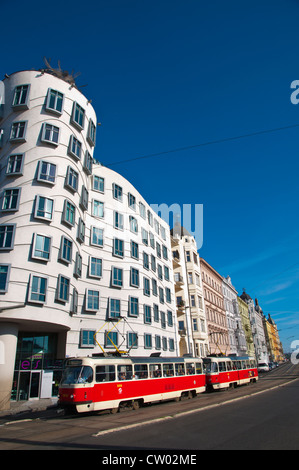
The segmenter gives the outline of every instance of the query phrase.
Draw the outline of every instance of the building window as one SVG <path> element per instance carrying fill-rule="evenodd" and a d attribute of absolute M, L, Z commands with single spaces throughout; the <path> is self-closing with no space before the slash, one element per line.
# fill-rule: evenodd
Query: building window
<path fill-rule="evenodd" d="M 157 282 L 156 279 L 152 278 L 152 291 L 153 295 L 157 296 L 158 294 L 157 286 Z"/>
<path fill-rule="evenodd" d="M 82 256 L 77 251 L 76 256 L 74 272 L 74 276 L 78 278 L 81 278 L 82 274 Z"/>
<path fill-rule="evenodd" d="M 10 269 L 11 265 L 9 264 L 0 264 L 0 293 L 6 293 L 8 289 L 9 278 L 10 274 Z"/>
<path fill-rule="evenodd" d="M 138 317 L 139 315 L 139 299 L 135 297 L 129 297 L 129 316 Z"/>
<path fill-rule="evenodd" d="M 96 332 L 95 330 L 81 330 L 80 335 L 80 347 L 94 347 L 95 341 L 94 336 Z"/>
<path fill-rule="evenodd" d="M 89 261 L 89 275 L 90 277 L 101 278 L 102 276 L 102 259 L 90 256 Z"/>
<path fill-rule="evenodd" d="M 87 135 L 87 139 L 88 141 L 91 146 L 94 146 L 96 141 L 96 126 L 90 118 L 89 123 Z"/>
<path fill-rule="evenodd" d="M 102 193 L 104 193 L 104 178 L 94 175 L 93 178 L 93 190 L 98 191 Z"/>
<path fill-rule="evenodd" d="M 117 230 L 122 230 L 124 229 L 123 218 L 123 214 L 120 213 L 116 211 L 114 211 L 114 228 L 119 229 Z"/>
<path fill-rule="evenodd" d="M 99 309 L 99 304 L 100 298 L 99 291 L 97 290 L 87 289 L 86 292 L 86 302 L 85 309 L 88 311 L 98 311 Z"/>
<path fill-rule="evenodd" d="M 95 217 L 103 218 L 104 216 L 104 203 L 100 201 L 96 200 L 93 199 L 92 204 L 92 215 Z"/>
<path fill-rule="evenodd" d="M 138 223 L 136 218 L 132 216 L 130 216 L 129 219 L 130 224 L 130 228 L 131 232 L 136 233 L 138 233 Z"/>
<path fill-rule="evenodd" d="M 161 348 L 161 337 L 158 335 L 156 335 L 155 338 L 155 349 L 160 350 Z"/>
<path fill-rule="evenodd" d="M 82 219 L 81 220 L 81 216 L 79 219 L 77 233 L 77 239 L 82 243 L 84 243 L 85 235 L 85 230 L 86 226 Z"/>
<path fill-rule="evenodd" d="M 160 303 L 164 304 L 164 291 L 162 287 L 159 287 L 159 299 Z"/>
<path fill-rule="evenodd" d="M 75 171 L 72 167 L 68 166 L 65 184 L 70 190 L 76 192 L 78 188 L 78 181 L 79 177 L 78 172 Z"/>
<path fill-rule="evenodd" d="M 45 235 L 35 234 L 34 237 L 32 252 L 32 258 L 40 259 L 41 260 L 46 261 L 50 260 L 51 241 L 51 237 L 43 236 Z"/>
<path fill-rule="evenodd" d="M 64 95 L 60 92 L 56 90 L 49 88 L 48 91 L 45 107 L 47 111 L 53 112 L 60 115 L 62 114 L 63 108 Z"/>
<path fill-rule="evenodd" d="M 69 154 L 74 157 L 78 160 L 82 159 L 81 158 L 82 145 L 80 141 L 77 139 L 76 139 L 74 135 L 71 135 L 70 139 L 69 148 Z"/>
<path fill-rule="evenodd" d="M 169 288 L 167 288 L 165 289 L 166 295 L 166 302 L 171 303 L 171 292 Z"/>
<path fill-rule="evenodd" d="M 91 239 L 90 241 L 91 245 L 100 246 L 98 247 L 103 247 L 103 229 L 93 226 L 91 228 Z"/>
<path fill-rule="evenodd" d="M 113 255 L 116 256 L 123 258 L 124 254 L 124 241 L 117 238 L 114 238 L 113 243 Z"/>
<path fill-rule="evenodd" d="M 140 202 L 139 205 L 139 212 L 141 217 L 145 219 L 146 219 L 146 209 L 144 204 Z"/>
<path fill-rule="evenodd" d="M 150 334 L 144 334 L 144 345 L 145 349 L 151 349 L 152 347 L 152 335 Z"/>
<path fill-rule="evenodd" d="M 151 307 L 148 305 L 144 305 L 144 323 L 149 324 L 151 324 L 152 320 L 151 315 Z"/>
<path fill-rule="evenodd" d="M 21 122 L 16 122 L 12 124 L 10 136 L 10 141 L 12 142 L 16 142 L 25 141 L 25 138 L 27 126 L 27 121 L 19 121 Z"/>
<path fill-rule="evenodd" d="M 16 108 L 16 107 L 21 108 L 28 108 L 28 102 L 30 85 L 20 85 L 15 88 L 13 101 L 12 106 Z"/>
<path fill-rule="evenodd" d="M 155 322 L 159 322 L 159 306 L 156 304 L 153 305 L 154 315 L 154 320 Z"/>
<path fill-rule="evenodd" d="M 21 189 L 19 188 L 12 188 L 4 191 L 3 195 L 2 204 L 2 211 L 14 211 L 18 210 L 20 197 Z"/>
<path fill-rule="evenodd" d="M 161 258 L 161 246 L 157 241 L 156 243 L 156 249 L 157 257 Z"/>
<path fill-rule="evenodd" d="M 71 313 L 76 314 L 78 313 L 78 292 L 76 288 L 73 288 L 73 293 L 72 297 L 71 310 L 70 308 Z"/>
<path fill-rule="evenodd" d="M 128 332 L 127 335 L 127 348 L 131 349 L 135 349 L 138 348 L 138 334 L 134 332 Z"/>
<path fill-rule="evenodd" d="M 108 348 L 114 348 L 118 346 L 118 333 L 113 331 L 108 331 L 110 332 L 105 332 L 105 347 Z"/>
<path fill-rule="evenodd" d="M 115 318 L 119 318 L 121 314 L 121 303 L 120 299 L 109 298 L 109 318 L 113 319 Z"/>
<path fill-rule="evenodd" d="M 114 183 L 113 184 L 113 197 L 118 200 L 121 201 L 122 201 L 122 187 L 121 187 L 118 185 Z"/>
<path fill-rule="evenodd" d="M 148 278 L 144 277 L 144 286 L 143 291 L 144 295 L 149 296 L 150 296 L 150 282 Z"/>
<path fill-rule="evenodd" d="M 84 211 L 88 209 L 88 203 L 89 193 L 85 186 L 83 184 L 82 189 L 80 201 L 80 204 Z"/>
<path fill-rule="evenodd" d="M 130 193 L 128 193 L 128 203 L 129 207 L 135 211 L 136 211 L 136 197 L 134 196 Z"/>
<path fill-rule="evenodd" d="M 75 224 L 75 207 L 70 201 L 66 200 L 65 200 L 64 204 L 64 208 L 62 216 L 62 220 L 66 223 L 72 226 L 76 225 Z"/>
<path fill-rule="evenodd" d="M 60 260 L 69 264 L 72 260 L 72 241 L 67 238 L 64 236 L 62 236 L 61 239 L 60 258 Z"/>
<path fill-rule="evenodd" d="M 148 245 L 148 231 L 147 231 L 143 228 L 141 228 L 142 239 L 143 245 L 144 243 L 147 247 Z"/>
<path fill-rule="evenodd" d="M 164 265 L 164 277 L 166 281 L 169 281 L 170 277 L 169 276 L 169 269 L 168 267 Z"/>
<path fill-rule="evenodd" d="M 70 285 L 70 279 L 64 276 L 60 275 L 59 274 L 58 280 L 57 299 L 59 301 L 63 302 L 67 302 L 69 301 Z"/>
<path fill-rule="evenodd" d="M 148 270 L 149 270 L 149 257 L 147 253 L 143 252 L 143 267 Z"/>
<path fill-rule="evenodd" d="M 71 122 L 82 130 L 84 127 L 85 110 L 76 102 L 74 102 L 72 115 Z"/>
<path fill-rule="evenodd" d="M 167 339 L 166 337 L 162 337 L 162 347 L 165 352 L 167 349 Z"/>
<path fill-rule="evenodd" d="M 43 182 L 44 182 L 51 184 L 55 184 L 56 172 L 56 165 L 45 161 L 40 161 L 38 165 L 38 171 L 37 180 Z"/>
<path fill-rule="evenodd" d="M 112 278 L 111 282 L 112 286 L 117 287 L 122 287 L 123 283 L 123 271 L 121 268 L 113 267 L 112 268 Z"/>
<path fill-rule="evenodd" d="M 167 313 L 168 326 L 171 327 L 173 327 L 173 315 L 172 311 L 168 310 Z"/>
<path fill-rule="evenodd" d="M 173 351 L 175 350 L 174 345 L 174 340 L 173 338 L 169 338 L 169 351 Z"/>
<path fill-rule="evenodd" d="M 162 312 L 160 312 L 161 322 L 161 327 L 164 329 L 166 329 L 166 323 L 165 312 L 160 311 Z"/>
<path fill-rule="evenodd" d="M 165 260 L 168 260 L 168 251 L 166 246 L 164 245 L 162 245 L 162 249 L 163 257 Z"/>
<path fill-rule="evenodd" d="M 40 218 L 48 220 L 52 220 L 53 214 L 53 209 L 54 201 L 51 199 L 47 198 L 43 196 L 36 196 L 35 208 L 35 212 L 34 215 L 36 218 Z"/>
<path fill-rule="evenodd" d="M 6 174 L 9 175 L 18 176 L 23 174 L 23 172 L 24 154 L 17 154 L 13 155 L 10 155 L 7 165 Z"/>
<path fill-rule="evenodd" d="M 47 143 L 57 146 L 59 142 L 59 128 L 53 125 L 47 123 L 43 123 L 42 130 L 41 141 Z"/>
<path fill-rule="evenodd" d="M 130 285 L 133 287 L 139 287 L 139 270 L 135 268 L 131 267 L 130 274 Z"/>
<path fill-rule="evenodd" d="M 139 258 L 139 250 L 138 243 L 134 242 L 135 241 L 131 241 L 131 257 L 138 260 Z"/>
<path fill-rule="evenodd" d="M 32 302 L 44 304 L 46 301 L 47 287 L 48 283 L 48 279 L 45 277 L 38 276 L 34 275 L 32 275 L 30 279 L 29 294 L 29 301 Z"/>
<path fill-rule="evenodd" d="M 0 250 L 9 250 L 13 249 L 14 245 L 15 227 L 17 226 L 14 224 L 8 224 L 6 225 L 0 225 Z"/>
<path fill-rule="evenodd" d="M 92 172 L 93 163 L 93 159 L 89 152 L 87 150 L 85 153 L 84 164 L 83 169 L 90 175 Z"/>

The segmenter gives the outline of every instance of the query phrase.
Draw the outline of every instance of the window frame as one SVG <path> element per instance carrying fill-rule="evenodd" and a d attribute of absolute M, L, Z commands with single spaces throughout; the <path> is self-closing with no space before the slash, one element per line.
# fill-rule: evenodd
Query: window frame
<path fill-rule="evenodd" d="M 10 282 L 11 264 L 9 263 L 0 263 L 0 281 L 1 279 L 0 286 L 0 294 L 5 294 L 8 290 L 9 282 Z M 5 274 L 5 284 L 3 290 L 1 287 L 2 282 L 1 278 L 3 273 L 1 272 L 1 268 L 3 267 L 7 267 L 7 270 Z"/>
<path fill-rule="evenodd" d="M 50 236 L 38 233 L 34 233 L 33 240 L 32 249 L 31 258 L 46 262 L 50 261 L 51 257 L 52 239 Z M 48 253 L 48 257 L 40 256 L 34 253 L 37 249 L 36 247 L 37 241 L 37 237 L 42 237 L 43 239 L 43 249 L 45 244 L 45 239 L 48 239 L 49 241 L 49 249 L 47 252 L 45 249 L 41 250 L 42 249 L 38 250 L 44 253 Z"/>
<path fill-rule="evenodd" d="M 44 276 L 32 274 L 31 273 L 30 277 L 28 295 L 28 302 L 32 303 L 36 303 L 42 305 L 46 304 L 47 302 L 47 295 L 49 279 L 48 276 Z M 32 298 L 33 292 L 33 279 L 36 278 L 39 280 L 38 283 L 38 291 L 37 289 L 35 293 L 34 291 L 34 295 L 39 296 L 43 296 L 43 299 L 39 298 L 35 298 L 35 299 Z M 45 285 L 44 292 L 41 291 L 41 284 L 40 280 L 44 280 L 45 281 Z"/>
<path fill-rule="evenodd" d="M 40 219 L 46 221 L 51 221 L 53 220 L 54 206 L 54 199 L 50 198 L 45 197 L 47 196 L 41 195 L 36 195 L 35 199 L 34 216 L 35 218 Z M 46 201 L 51 201 L 52 205 L 51 212 L 51 217 L 46 217 L 43 215 L 39 215 L 37 214 L 38 210 L 39 202 L 42 198 L 43 199 Z M 45 209 L 44 212 L 45 214 Z"/>
<path fill-rule="evenodd" d="M 45 104 L 45 107 L 46 111 L 53 113 L 57 115 L 61 115 L 63 114 L 64 104 L 64 94 L 61 92 L 52 88 L 48 88 Z M 55 108 L 50 107 L 51 93 L 51 92 L 55 92 L 56 94 L 55 99 L 54 97 L 55 103 Z M 57 109 L 57 105 L 58 99 L 57 101 L 58 95 L 58 94 L 62 96 L 61 101 L 61 110 Z"/>
<path fill-rule="evenodd" d="M 57 147 L 59 145 L 60 139 L 60 129 L 59 127 L 54 125 L 47 122 L 42 123 L 41 135 L 41 139 L 40 137 L 41 142 Z M 48 130 L 49 134 L 49 138 L 46 138 L 46 134 Z M 57 142 L 54 138 L 53 140 L 54 135 L 57 135 Z M 51 129 L 47 129 L 47 126 L 51 127 Z"/>

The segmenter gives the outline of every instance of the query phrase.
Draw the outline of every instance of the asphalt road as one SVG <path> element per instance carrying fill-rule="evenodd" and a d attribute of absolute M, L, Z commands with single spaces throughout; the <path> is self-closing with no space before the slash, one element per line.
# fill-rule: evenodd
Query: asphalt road
<path fill-rule="evenodd" d="M 96 450 L 109 452 L 118 456 L 120 451 L 124 454 L 129 451 L 129 455 L 138 455 L 138 451 L 142 450 L 150 453 L 181 450 L 187 452 L 206 450 L 299 450 L 299 367 L 288 363 L 262 376 L 258 383 L 227 391 L 201 395 L 197 398 L 176 403 L 172 402 L 147 406 L 136 411 L 127 411 L 113 415 L 106 413 L 98 413 L 68 417 L 57 411 L 43 412 L 38 415 L 25 415 L 0 421 L 0 450 Z M 114 464 L 124 464 L 132 468 L 134 464 L 133 460 L 123 462 L 115 461 Z M 153 464 L 143 460 L 143 464 Z"/>

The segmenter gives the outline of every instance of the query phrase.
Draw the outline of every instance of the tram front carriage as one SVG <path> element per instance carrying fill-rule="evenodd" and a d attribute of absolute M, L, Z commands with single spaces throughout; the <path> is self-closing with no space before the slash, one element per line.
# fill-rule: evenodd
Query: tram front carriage
<path fill-rule="evenodd" d="M 226 389 L 233 386 L 234 387 L 258 381 L 258 373 L 255 359 L 248 356 L 243 357 L 211 357 L 203 359 L 206 371 L 206 382 L 208 390 L 213 390 Z"/>
<path fill-rule="evenodd" d="M 173 399 L 178 400 L 184 396 L 191 397 L 206 391 L 206 378 L 203 368 L 203 361 L 198 358 L 126 358 L 109 357 L 105 358 L 75 358 L 67 360 L 66 368 L 60 384 L 59 395 L 59 404 L 62 408 L 75 410 L 79 412 L 106 410 L 117 411 L 121 405 L 130 405 L 136 409 L 140 404 Z"/>

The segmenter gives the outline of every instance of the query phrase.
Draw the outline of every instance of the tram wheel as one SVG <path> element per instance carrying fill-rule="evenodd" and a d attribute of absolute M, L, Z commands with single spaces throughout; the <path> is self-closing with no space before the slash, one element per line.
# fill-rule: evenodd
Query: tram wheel
<path fill-rule="evenodd" d="M 132 405 L 133 410 L 138 410 L 140 407 L 140 402 L 137 400 L 133 400 Z"/>
<path fill-rule="evenodd" d="M 110 411 L 111 414 L 117 414 L 115 413 L 119 412 L 119 408 L 117 406 L 116 408 L 112 408 Z"/>

